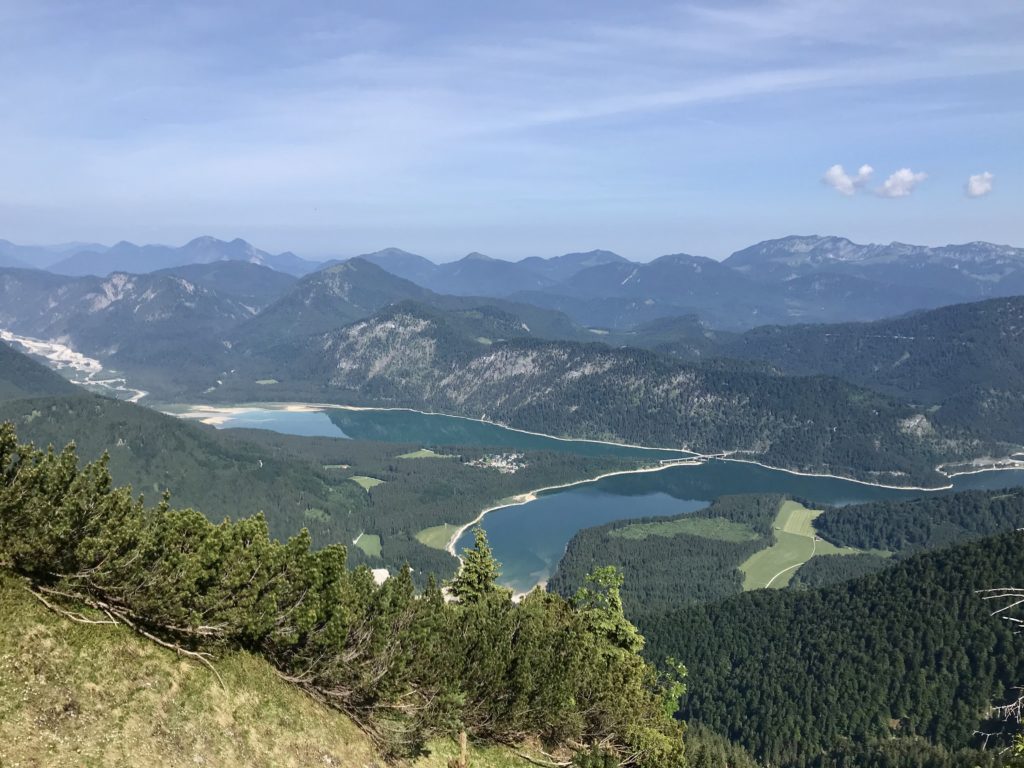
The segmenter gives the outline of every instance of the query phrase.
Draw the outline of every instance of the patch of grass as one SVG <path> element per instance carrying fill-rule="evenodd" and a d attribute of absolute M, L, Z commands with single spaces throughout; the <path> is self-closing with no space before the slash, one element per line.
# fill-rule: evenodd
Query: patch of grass
<path fill-rule="evenodd" d="M 367 492 L 374 487 L 383 483 L 384 481 L 372 477 L 360 475 L 354 475 L 348 479 L 355 482 Z"/>
<path fill-rule="evenodd" d="M 722 518 L 699 518 L 688 517 L 670 521 L 634 524 L 611 530 L 609 536 L 634 540 L 640 540 L 653 536 L 671 537 L 680 534 L 684 534 L 722 541 L 733 542 L 751 541 L 758 538 L 758 534 L 747 525 Z"/>
<path fill-rule="evenodd" d="M 354 768 L 377 762 L 369 740 L 345 716 L 321 706 L 298 689 L 282 682 L 270 665 L 257 656 L 239 652 L 225 654 L 215 662 L 225 687 L 204 667 L 187 661 L 122 627 L 74 624 L 47 611 L 11 577 L 0 576 L 0 717 L 0 765 L 98 766 L 115 765 L 179 766 L 184 765 L 271 766 L 333 765 Z"/>
<path fill-rule="evenodd" d="M 785 532 L 808 537 L 813 537 L 815 533 L 812 522 L 821 514 L 821 510 L 812 510 L 795 501 L 786 499 L 782 503 L 775 521 L 774 526 Z"/>
<path fill-rule="evenodd" d="M 297 768 L 310 765 L 355 768 L 384 764 L 366 736 L 345 715 L 321 705 L 283 680 L 263 658 L 243 652 L 225 652 L 214 663 L 225 684 L 222 688 L 212 672 L 150 642 L 122 626 L 75 624 L 50 612 L 25 591 L 21 581 L 0 571 L 0 702 L 0 765 L 72 767 L 87 766 L 149 766 L 160 768 L 201 765 L 222 768 Z M 527 768 L 531 765 L 502 746 L 470 746 L 469 765 L 484 768 Z M 445 768 L 458 751 L 454 742 L 439 740 L 430 743 L 427 755 L 410 764 L 415 768 Z"/>
<path fill-rule="evenodd" d="M 421 543 L 429 547 L 440 550 L 445 550 L 448 542 L 460 526 L 445 523 L 440 525 L 424 529 L 415 534 L 415 538 Z"/>
<path fill-rule="evenodd" d="M 812 521 L 822 512 L 811 510 L 792 500 L 785 500 L 781 503 L 773 525 L 776 541 L 773 545 L 752 555 L 739 567 L 744 575 L 744 590 L 760 589 L 765 587 L 782 588 L 787 585 L 796 569 L 816 553 L 815 534 Z"/>
<path fill-rule="evenodd" d="M 440 454 L 426 448 L 422 448 L 420 449 L 399 455 L 395 458 L 404 459 L 439 458 L 451 458 L 451 456 Z"/>
<path fill-rule="evenodd" d="M 792 500 L 783 500 L 773 525 L 776 540 L 775 544 L 753 555 L 739 566 L 744 575 L 744 591 L 768 587 L 780 589 L 788 585 L 798 568 L 815 555 L 849 555 L 865 553 L 888 557 L 893 553 L 881 550 L 867 551 L 849 547 L 839 547 L 819 537 L 813 525 L 815 519 L 821 514 L 821 510 L 811 510 Z"/>
<path fill-rule="evenodd" d="M 786 586 L 798 566 L 810 559 L 814 551 L 814 538 L 781 531 L 776 531 L 776 543 L 770 547 L 756 553 L 739 566 L 744 575 L 744 590 L 750 590 L 764 588 L 769 585 L 774 588 L 782 588 Z"/>
<path fill-rule="evenodd" d="M 304 515 L 306 519 L 324 523 L 329 522 L 330 518 L 329 514 L 323 509 L 315 507 L 310 507 L 305 510 Z"/>
<path fill-rule="evenodd" d="M 381 540 L 379 535 L 371 534 L 361 533 L 354 542 L 354 545 L 364 552 L 367 556 L 379 558 L 382 556 Z"/>

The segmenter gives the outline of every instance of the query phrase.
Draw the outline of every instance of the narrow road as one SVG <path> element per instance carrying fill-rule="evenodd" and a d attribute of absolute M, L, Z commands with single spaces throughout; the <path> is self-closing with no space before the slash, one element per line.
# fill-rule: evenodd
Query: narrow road
<path fill-rule="evenodd" d="M 765 585 L 765 589 L 769 588 L 776 578 L 777 578 L 787 571 L 797 568 L 804 564 L 814 556 L 816 549 L 816 538 L 812 537 L 812 551 L 808 558 L 801 562 L 788 567 L 780 571 L 771 578 Z"/>

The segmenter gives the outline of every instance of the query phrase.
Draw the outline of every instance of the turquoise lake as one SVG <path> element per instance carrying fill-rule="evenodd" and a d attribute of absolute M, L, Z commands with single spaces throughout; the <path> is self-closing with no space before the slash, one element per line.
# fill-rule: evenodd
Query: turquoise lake
<path fill-rule="evenodd" d="M 561 490 L 543 493 L 534 501 L 490 512 L 482 522 L 498 560 L 502 563 L 502 582 L 518 591 L 526 591 L 550 576 L 570 539 L 580 529 L 620 519 L 680 514 L 697 510 L 718 496 L 741 493 L 786 493 L 820 504 L 838 505 L 884 499 L 916 497 L 924 492 L 887 489 L 836 478 L 802 476 L 745 463 L 713 460 L 697 466 L 676 466 L 660 471 L 615 476 Z M 448 416 L 396 411 L 326 409 L 304 412 L 253 406 L 221 417 L 218 428 L 257 428 L 304 436 L 322 436 L 417 444 L 427 448 L 449 445 L 487 446 L 512 450 L 537 450 L 656 459 L 680 458 L 686 452 L 560 439 L 516 431 L 496 425 Z M 955 478 L 953 490 L 992 489 L 1024 484 L 1024 469 L 966 475 Z M 458 541 L 458 550 L 472 544 L 470 532 Z"/>
<path fill-rule="evenodd" d="M 258 406 L 231 406 L 233 412 L 217 412 L 218 428 L 255 428 L 302 436 L 317 436 L 416 444 L 423 447 L 458 446 L 479 446 L 525 451 L 546 451 L 591 456 L 614 456 L 649 459 L 670 459 L 691 455 L 684 451 L 653 449 L 581 440 L 567 440 L 519 431 L 493 424 L 455 417 L 401 410 L 349 410 L 337 408 L 325 408 L 313 411 L 287 411 L 280 407 Z M 168 411 L 179 415 L 192 406 L 174 406 Z"/>

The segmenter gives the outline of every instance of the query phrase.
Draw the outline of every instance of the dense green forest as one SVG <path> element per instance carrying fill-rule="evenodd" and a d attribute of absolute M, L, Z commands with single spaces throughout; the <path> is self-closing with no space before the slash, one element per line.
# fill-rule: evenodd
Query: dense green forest
<path fill-rule="evenodd" d="M 121 623 L 197 662 L 213 666 L 219 649 L 244 648 L 262 654 L 287 680 L 356 719 L 389 757 L 416 756 L 432 736 L 463 732 L 481 740 L 514 744 L 530 738 L 555 749 L 575 750 L 598 761 L 641 766 L 677 766 L 682 760 L 682 725 L 672 717 L 680 693 L 682 668 L 669 663 L 669 674 L 659 674 L 637 654 L 645 641 L 623 615 L 619 593 L 621 578 L 611 569 L 598 570 L 571 602 L 538 590 L 517 604 L 496 583 L 498 571 L 482 531 L 448 588 L 453 601 L 447 603 L 435 582 L 417 597 L 408 567 L 378 587 L 367 568 L 348 569 L 345 547 L 335 545 L 314 551 L 305 532 L 282 543 L 271 538 L 262 516 L 214 525 L 195 510 L 145 505 L 125 487 L 114 487 L 105 460 L 80 468 L 74 449 L 44 452 L 18 442 L 11 424 L 0 425 L 0 565 L 23 577 L 38 599 L 70 619 Z"/>
<path fill-rule="evenodd" d="M 965 762 L 941 753 L 978 745 L 977 729 L 995 733 L 1008 727 L 1005 723 L 984 721 L 990 706 L 1016 699 L 1015 687 L 1024 677 L 1024 644 L 1007 623 L 989 615 L 991 607 L 977 594 L 977 590 L 1019 583 L 1024 561 L 1021 533 L 1014 531 L 954 547 L 913 556 L 877 573 L 823 589 L 750 592 L 713 604 L 644 615 L 636 619 L 648 640 L 650 659 L 671 655 L 686 660 L 690 673 L 683 715 L 741 743 L 767 764 L 795 766 L 867 765 L 983 765 L 982 755 Z M 942 749 L 917 748 L 918 736 Z"/>
<path fill-rule="evenodd" d="M 772 525 L 782 497 L 777 495 L 738 495 L 719 498 L 706 508 L 677 516 L 622 520 L 578 531 L 570 541 L 549 587 L 565 597 L 573 594 L 588 572 L 601 565 L 615 565 L 627 576 L 622 598 L 630 617 L 679 608 L 689 604 L 709 603 L 744 591 L 744 576 L 739 567 L 752 555 L 774 544 L 777 538 Z M 1024 526 L 1024 488 L 990 491 L 971 491 L 827 508 L 814 521 L 814 530 L 830 544 L 867 551 L 856 554 L 816 554 L 796 570 L 789 585 L 793 588 L 815 588 L 863 576 L 923 550 L 936 549 Z M 699 521 L 727 521 L 730 525 L 702 526 Z"/>
<path fill-rule="evenodd" d="M 1019 394 L 1024 386 L 1024 296 L 948 306 L 899 318 L 862 323 L 773 326 L 757 328 L 730 339 L 724 337 L 713 354 L 767 362 L 792 375 L 827 374 L 897 397 L 939 406 L 929 417 L 935 423 L 974 433 L 985 438 L 1018 442 L 1024 430 L 1024 411 Z M 686 353 L 684 342 L 678 348 Z"/>
<path fill-rule="evenodd" d="M 868 549 L 879 549 L 908 554 L 924 549 L 932 549 L 1024 526 L 1024 488 L 1011 488 L 1000 491 L 972 491 L 900 501 L 873 502 L 828 509 L 814 522 L 818 531 L 835 544 Z"/>
<path fill-rule="evenodd" d="M 743 578 L 738 566 L 756 552 L 770 545 L 773 540 L 772 524 L 783 497 L 776 495 L 739 495 L 719 498 L 705 509 L 670 517 L 629 519 L 581 530 L 573 536 L 549 584 L 551 590 L 564 596 L 572 596 L 595 566 L 614 565 L 624 573 L 623 601 L 628 615 L 669 610 L 693 603 L 711 602 L 743 591 Z M 688 523 L 696 520 L 727 521 L 734 524 L 735 535 L 727 528 L 724 536 L 721 530 L 706 531 Z"/>
<path fill-rule="evenodd" d="M 69 395 L 76 394 L 79 390 L 72 384 L 26 355 L 19 353 L 3 341 L 0 341 L 0 401 L 21 398 Z"/>

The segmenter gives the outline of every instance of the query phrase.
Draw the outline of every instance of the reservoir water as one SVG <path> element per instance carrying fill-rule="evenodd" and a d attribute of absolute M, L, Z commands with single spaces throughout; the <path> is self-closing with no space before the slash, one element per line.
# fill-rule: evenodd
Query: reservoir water
<path fill-rule="evenodd" d="M 406 410 L 347 409 L 309 404 L 248 404 L 235 406 L 196 406 L 186 405 L 166 406 L 165 412 L 211 424 L 219 428 L 256 428 L 303 436 L 321 436 L 413 444 L 423 447 L 464 446 L 490 447 L 521 451 L 546 451 L 591 456 L 612 456 L 647 459 L 678 459 L 692 454 L 678 450 L 654 449 L 593 441 L 564 439 L 515 430 L 495 424 L 457 417 Z"/>
<path fill-rule="evenodd" d="M 580 529 L 620 519 L 679 514 L 699 509 L 718 496 L 741 493 L 786 493 L 820 504 L 839 505 L 876 500 L 921 496 L 921 491 L 889 489 L 836 478 L 803 476 L 740 462 L 712 460 L 698 466 L 673 466 L 662 471 L 619 475 L 568 488 L 542 493 L 534 501 L 494 510 L 481 523 L 502 566 L 502 582 L 521 592 L 550 577 L 569 540 Z M 268 429 L 289 434 L 373 440 L 437 447 L 448 445 L 491 446 L 508 450 L 538 450 L 657 459 L 680 458 L 685 452 L 555 438 L 523 432 L 473 420 L 401 410 L 351 410 L 315 406 L 249 405 L 227 408 L 176 406 L 168 411 L 226 428 L 239 427 Z M 1024 484 L 1024 469 L 959 476 L 953 480 L 954 490 L 999 488 Z M 456 543 L 459 551 L 473 543 L 469 531 Z"/>
<path fill-rule="evenodd" d="M 785 493 L 803 498 L 817 504 L 837 505 L 887 499 L 923 496 L 921 491 L 888 489 L 835 478 L 802 476 L 740 462 L 713 460 L 697 466 L 674 466 L 661 471 L 614 476 L 570 488 L 540 494 L 534 501 L 489 512 L 482 522 L 497 560 L 502 563 L 502 583 L 518 591 L 526 591 L 551 576 L 570 539 L 580 529 L 620 519 L 672 515 L 695 511 L 718 496 L 741 493 Z M 952 490 L 991 489 L 1024 485 L 1024 470 L 1007 470 L 954 477 Z M 467 531 L 457 543 L 457 552 L 472 545 L 472 534 Z"/>

